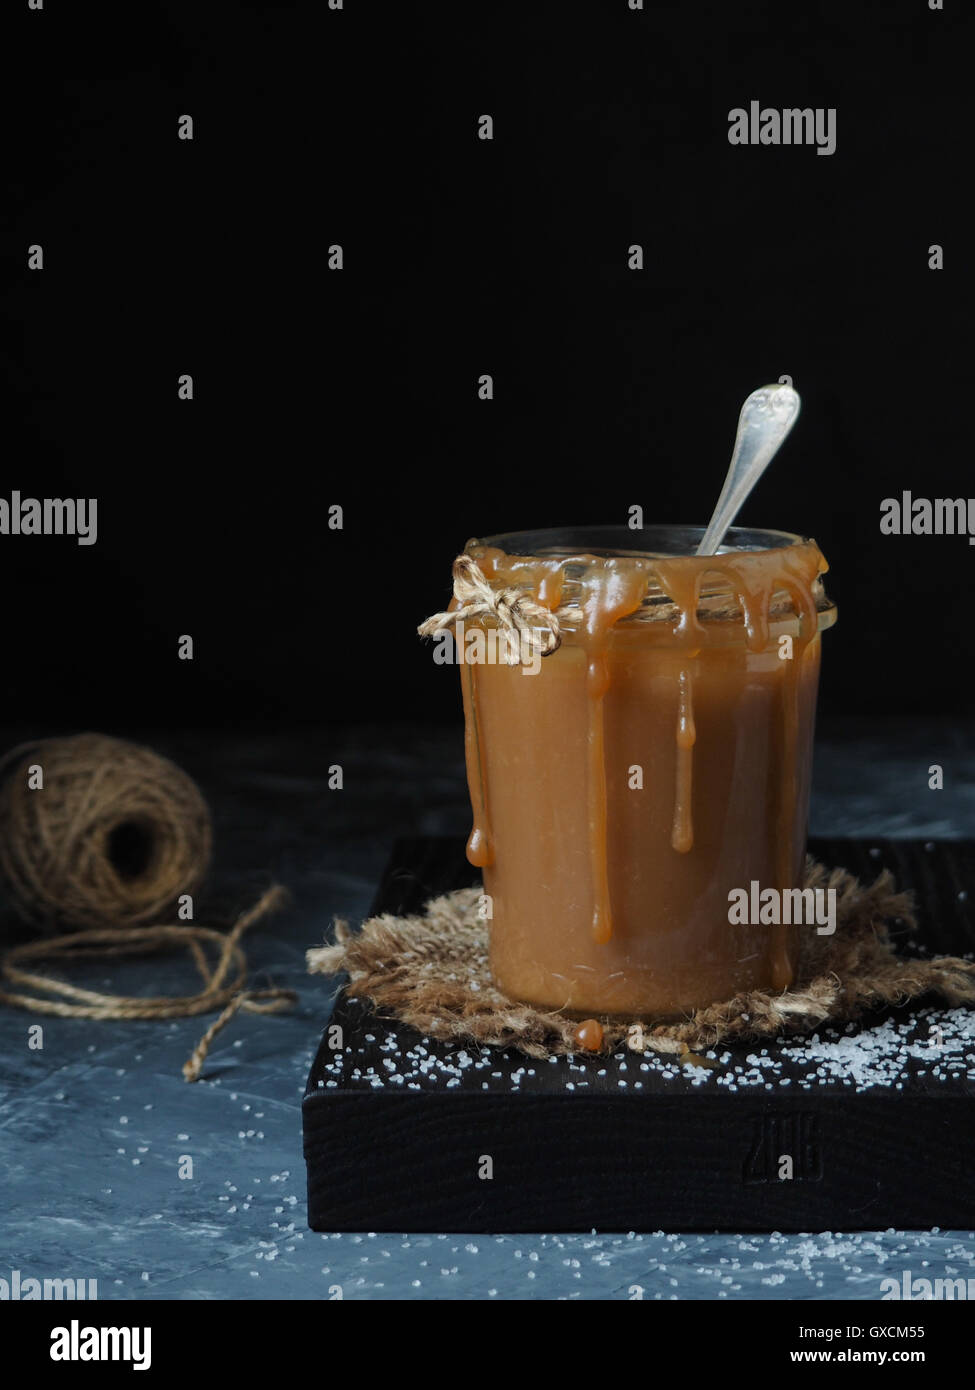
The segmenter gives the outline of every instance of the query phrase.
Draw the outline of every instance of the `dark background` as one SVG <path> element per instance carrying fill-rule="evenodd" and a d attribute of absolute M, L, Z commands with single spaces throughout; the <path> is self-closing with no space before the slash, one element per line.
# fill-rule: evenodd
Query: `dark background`
<path fill-rule="evenodd" d="M 821 716 L 968 714 L 970 580 L 975 553 L 963 537 L 881 537 L 879 502 L 905 488 L 926 497 L 970 495 L 970 86 L 959 65 L 973 28 L 953 1 L 939 14 L 918 3 L 666 4 L 462 3 L 236 4 L 181 0 L 83 6 L 49 0 L 42 14 L 5 6 L 4 494 L 98 496 L 98 544 L 81 548 L 69 537 L 0 537 L 6 705 L 10 721 L 42 730 L 460 718 L 455 675 L 434 666 L 413 629 L 448 598 L 450 560 L 469 536 L 547 525 L 621 522 L 636 502 L 649 522 L 706 522 L 726 470 L 740 403 L 752 388 L 788 372 L 804 398 L 800 423 L 740 520 L 816 536 L 829 561 L 840 624 L 826 638 Z M 837 152 L 729 146 L 727 112 L 755 98 L 766 106 L 836 106 Z M 626 270 L 629 243 L 644 244 L 646 270 Z M 478 115 L 495 117 L 494 142 L 474 138 Z M 327 272 L 329 243 L 344 245 L 346 269 Z M 44 244 L 44 272 L 25 268 L 31 242 Z M 177 400 L 177 377 L 193 373 L 196 400 Z M 496 400 L 476 399 L 480 373 L 494 375 Z M 929 244 L 945 246 L 945 270 L 927 270 Z M 176 139 L 180 114 L 194 115 L 194 142 Z M 194 635 L 195 660 L 176 659 L 181 633 Z M 345 530 L 326 528 L 331 503 L 344 507 Z"/>
<path fill-rule="evenodd" d="M 928 928 L 944 896 L 975 897 L 945 841 L 973 833 L 975 801 L 969 691 L 972 548 L 962 538 L 880 537 L 879 501 L 905 487 L 925 496 L 968 496 L 971 486 L 970 31 L 959 0 L 932 14 L 925 1 L 655 4 L 634 15 L 623 0 L 352 0 L 218 4 L 208 0 L 46 0 L 43 13 L 12 0 L 0 5 L 2 495 L 99 497 L 99 541 L 0 536 L 4 739 L 91 727 L 148 741 L 198 778 L 213 811 L 216 851 L 200 921 L 223 926 L 273 879 L 290 889 L 294 908 L 245 939 L 253 984 L 295 988 L 296 1011 L 269 1019 L 240 1012 L 213 1044 L 202 1083 L 186 1087 L 180 1069 L 206 1024 L 45 1018 L 45 1052 L 24 1049 L 26 1014 L 0 1008 L 0 1212 L 10 1266 L 31 1274 L 98 1274 L 101 1297 L 316 1297 L 343 1280 L 357 1296 L 446 1297 L 534 1289 L 537 1296 L 618 1296 L 636 1277 L 665 1298 L 710 1296 L 755 1297 L 864 1297 L 894 1264 L 974 1271 L 966 1232 L 784 1237 L 721 1235 L 451 1241 L 301 1241 L 303 1170 L 297 1103 L 333 988 L 305 971 L 305 951 L 325 939 L 332 917 L 363 920 L 397 834 L 463 837 L 469 829 L 456 672 L 435 668 L 413 629 L 448 597 L 450 560 L 472 532 L 619 520 L 638 502 L 650 521 L 704 521 L 721 486 L 742 398 L 760 383 L 791 373 L 804 399 L 802 419 L 742 520 L 815 534 L 830 560 L 840 624 L 826 636 L 822 720 L 837 722 L 817 743 L 811 833 L 864 843 L 897 872 L 913 861 Z M 837 106 L 838 153 L 729 147 L 726 112 L 754 98 L 769 106 Z M 188 962 L 153 960 L 153 974 L 90 965 L 90 985 L 127 993 L 193 990 Z M 184 1133 L 200 1158 L 198 1183 L 173 1181 Z M 347 268 L 328 274 L 324 248 L 343 243 Z M 492 145 L 473 137 L 481 112 L 497 120 Z M 624 269 L 632 241 L 647 249 L 643 274 Z M 477 402 L 476 377 L 494 374 L 496 401 Z M 177 401 L 177 376 L 193 373 L 197 399 Z M 197 659 L 177 661 L 177 637 L 193 633 Z M 45 271 L 27 271 L 26 248 L 44 244 Z M 345 507 L 345 531 L 326 530 L 328 504 Z M 945 244 L 946 270 L 926 270 L 931 243 Z M 192 145 L 175 138 L 182 112 L 197 121 Z M 928 789 L 933 759 L 947 770 L 944 792 Z M 346 770 L 341 795 L 328 786 L 334 761 Z"/>

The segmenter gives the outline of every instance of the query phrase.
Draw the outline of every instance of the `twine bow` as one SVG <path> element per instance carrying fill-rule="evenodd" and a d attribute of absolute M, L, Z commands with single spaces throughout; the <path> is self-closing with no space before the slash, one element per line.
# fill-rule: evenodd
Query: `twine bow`
<path fill-rule="evenodd" d="M 562 643 L 558 616 L 536 600 L 528 590 L 511 587 L 494 589 L 481 569 L 469 555 L 463 554 L 456 557 L 452 567 L 454 607 L 434 614 L 416 629 L 421 636 L 433 636 L 442 631 L 451 630 L 458 621 L 492 616 L 507 637 L 539 641 L 542 656 L 551 655 Z"/>

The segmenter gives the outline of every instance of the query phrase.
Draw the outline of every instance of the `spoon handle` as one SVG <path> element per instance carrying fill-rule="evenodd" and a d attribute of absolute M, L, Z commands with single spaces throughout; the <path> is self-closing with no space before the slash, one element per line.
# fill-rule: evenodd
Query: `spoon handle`
<path fill-rule="evenodd" d="M 741 410 L 734 450 L 724 485 L 710 523 L 697 551 L 698 556 L 717 553 L 727 531 L 748 495 L 785 438 L 798 416 L 800 405 L 799 395 L 792 387 L 785 385 L 770 385 L 758 389 L 749 395 Z"/>

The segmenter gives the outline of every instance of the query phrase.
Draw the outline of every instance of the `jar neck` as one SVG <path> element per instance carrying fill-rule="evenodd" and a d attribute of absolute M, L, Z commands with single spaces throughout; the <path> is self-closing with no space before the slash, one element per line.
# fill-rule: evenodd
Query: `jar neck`
<path fill-rule="evenodd" d="M 829 625 L 836 612 L 824 591 L 821 576 L 829 568 L 815 541 L 784 537 L 784 533 L 749 533 L 781 536 L 789 542 L 770 549 L 727 546 L 714 556 L 619 551 L 614 553 L 561 552 L 558 546 L 536 548 L 536 553 L 518 554 L 484 542 L 469 541 L 466 551 L 493 590 L 527 593 L 533 601 L 558 614 L 561 627 L 567 631 L 586 629 L 596 623 L 613 626 L 662 622 L 684 633 L 702 633 L 704 623 L 743 624 L 751 647 L 765 645 L 770 620 L 795 616 L 806 633 Z"/>

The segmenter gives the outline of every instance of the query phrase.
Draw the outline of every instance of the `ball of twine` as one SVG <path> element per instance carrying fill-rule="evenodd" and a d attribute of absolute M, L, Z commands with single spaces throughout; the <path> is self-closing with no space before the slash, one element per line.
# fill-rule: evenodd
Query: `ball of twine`
<path fill-rule="evenodd" d="M 0 874 L 8 899 L 22 918 L 43 929 L 129 928 L 155 921 L 172 908 L 181 894 L 193 892 L 202 882 L 210 860 L 212 833 L 209 809 L 194 781 L 175 764 L 147 748 L 104 735 L 89 733 L 37 741 L 13 749 L 0 760 Z"/>

